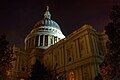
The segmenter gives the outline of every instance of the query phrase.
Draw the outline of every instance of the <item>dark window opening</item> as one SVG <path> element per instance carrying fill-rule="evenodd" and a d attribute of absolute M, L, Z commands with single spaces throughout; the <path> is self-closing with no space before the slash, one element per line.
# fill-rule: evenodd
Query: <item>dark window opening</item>
<path fill-rule="evenodd" d="M 40 35 L 36 36 L 35 41 L 35 47 L 39 46 L 38 45 L 39 36 Z"/>
<path fill-rule="evenodd" d="M 56 68 L 58 65 L 58 63 L 56 63 L 55 66 Z"/>
<path fill-rule="evenodd" d="M 25 68 L 22 68 L 22 71 L 25 71 Z"/>
<path fill-rule="evenodd" d="M 40 46 L 43 46 L 43 35 L 41 35 L 40 38 Z"/>
<path fill-rule="evenodd" d="M 102 53 L 100 49 L 99 51 L 99 55 L 102 55 Z"/>
<path fill-rule="evenodd" d="M 69 57 L 69 61 L 70 63 L 72 59 L 70 58 L 72 57 Z"/>
<path fill-rule="evenodd" d="M 45 35 L 45 46 L 48 46 L 48 35 Z"/>

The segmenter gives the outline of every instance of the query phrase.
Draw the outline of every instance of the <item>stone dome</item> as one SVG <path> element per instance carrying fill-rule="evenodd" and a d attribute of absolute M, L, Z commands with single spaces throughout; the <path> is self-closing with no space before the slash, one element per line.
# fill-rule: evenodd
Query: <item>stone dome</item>
<path fill-rule="evenodd" d="M 58 24 L 54 21 L 50 19 L 45 18 L 45 19 L 38 21 L 34 26 L 34 28 L 37 28 L 43 26 L 51 27 L 61 30 Z"/>
<path fill-rule="evenodd" d="M 53 45 L 62 39 L 65 38 L 65 37 L 62 32 L 59 26 L 56 22 L 51 19 L 51 15 L 49 11 L 49 7 L 47 7 L 47 9 L 44 15 L 44 18 L 36 23 L 34 26 L 34 27 L 30 33 L 29 33 L 25 39 L 25 42 L 26 50 L 30 50 L 28 49 L 36 47 L 42 49 L 46 49 L 50 46 Z"/>

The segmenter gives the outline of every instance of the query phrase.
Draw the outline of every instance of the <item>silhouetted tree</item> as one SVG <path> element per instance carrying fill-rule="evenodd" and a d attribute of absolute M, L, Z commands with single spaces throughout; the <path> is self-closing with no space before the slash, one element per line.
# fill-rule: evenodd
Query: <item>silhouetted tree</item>
<path fill-rule="evenodd" d="M 36 59 L 36 61 L 34 65 L 33 65 L 31 70 L 31 74 L 29 78 L 29 80 L 55 80 L 55 76 L 54 78 L 53 76 L 50 72 L 44 65 L 43 63 L 42 65 L 40 61 Z"/>
<path fill-rule="evenodd" d="M 109 25 L 105 26 L 106 34 L 107 34 L 110 41 L 108 43 L 107 41 L 107 46 L 108 52 L 106 56 L 105 54 L 105 58 L 104 61 L 100 66 L 100 68 L 101 74 L 104 79 L 105 80 L 120 80 L 120 5 L 115 5 L 117 6 L 113 6 L 113 8 L 112 8 L 110 16 L 111 22 L 107 24 Z"/>
<path fill-rule="evenodd" d="M 12 67 L 12 63 L 10 63 L 14 60 L 13 56 L 13 52 L 9 47 L 9 43 L 6 38 L 6 35 L 4 34 L 3 33 L 0 37 L 0 77 L 1 75 L 4 80 L 8 80 L 7 77 L 7 71 L 9 71 Z"/>
<path fill-rule="evenodd" d="M 99 75 L 95 77 L 95 80 L 103 80 L 103 79 L 100 73 L 97 74 Z"/>

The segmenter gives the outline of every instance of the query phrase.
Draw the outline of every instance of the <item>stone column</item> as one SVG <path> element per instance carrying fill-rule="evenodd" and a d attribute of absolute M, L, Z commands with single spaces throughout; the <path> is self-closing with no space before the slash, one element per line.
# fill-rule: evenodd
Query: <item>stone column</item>
<path fill-rule="evenodd" d="M 39 35 L 38 42 L 38 46 L 40 46 L 40 36 L 42 35 Z"/>
<path fill-rule="evenodd" d="M 45 46 L 45 35 L 43 35 L 43 45 L 41 46 Z"/>
<path fill-rule="evenodd" d="M 55 44 L 54 41 L 54 36 L 52 36 L 53 44 Z"/>
<path fill-rule="evenodd" d="M 48 35 L 48 45 L 49 47 L 51 43 L 50 39 L 50 35 Z"/>

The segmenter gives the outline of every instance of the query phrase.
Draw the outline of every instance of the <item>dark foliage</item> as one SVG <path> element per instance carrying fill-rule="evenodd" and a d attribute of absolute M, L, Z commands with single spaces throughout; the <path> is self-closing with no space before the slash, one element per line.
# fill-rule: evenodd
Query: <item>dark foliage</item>
<path fill-rule="evenodd" d="M 110 14 L 110 19 L 114 22 L 115 22 L 120 19 L 120 6 L 118 5 L 117 5 L 113 6 L 113 7 Z"/>
<path fill-rule="evenodd" d="M 31 72 L 31 77 L 30 75 L 29 80 L 55 80 L 55 79 L 48 69 L 43 65 L 45 64 L 40 64 L 42 63 L 38 60 L 37 59 L 35 63 L 32 67 Z"/>
<path fill-rule="evenodd" d="M 95 80 L 103 80 L 101 74 L 99 73 L 98 72 L 98 76 L 95 77 Z"/>
<path fill-rule="evenodd" d="M 13 52 L 9 47 L 9 43 L 6 38 L 6 36 L 7 35 L 3 34 L 0 36 L 0 74 L 4 79 L 5 80 L 6 80 L 7 76 L 7 71 L 11 69 L 12 68 L 12 64 L 10 63 L 14 60 L 13 56 Z"/>
<path fill-rule="evenodd" d="M 111 22 L 107 24 L 109 25 L 105 26 L 106 33 L 108 36 L 110 41 L 107 43 L 108 54 L 106 55 L 105 56 L 104 62 L 100 65 L 100 68 L 101 74 L 104 79 L 105 80 L 120 80 L 120 5 L 115 5 L 117 6 L 113 6 L 113 8 L 112 8 L 110 16 Z"/>

